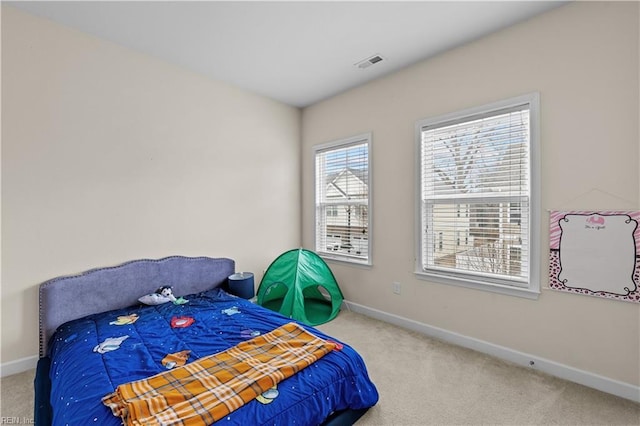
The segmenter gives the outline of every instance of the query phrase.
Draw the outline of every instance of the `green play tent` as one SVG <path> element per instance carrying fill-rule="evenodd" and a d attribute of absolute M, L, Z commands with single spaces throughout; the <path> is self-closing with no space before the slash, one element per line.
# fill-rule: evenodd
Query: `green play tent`
<path fill-rule="evenodd" d="M 257 304 L 309 325 L 314 326 L 328 322 L 337 316 L 343 299 L 343 295 L 333 274 L 326 263 L 314 252 L 300 248 L 287 251 L 274 260 L 265 273 L 258 288 L 257 297 Z"/>

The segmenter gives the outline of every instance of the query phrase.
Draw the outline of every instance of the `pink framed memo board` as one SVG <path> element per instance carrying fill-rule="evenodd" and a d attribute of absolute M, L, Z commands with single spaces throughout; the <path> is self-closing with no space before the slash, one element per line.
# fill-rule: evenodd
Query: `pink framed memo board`
<path fill-rule="evenodd" d="M 640 303 L 640 211 L 550 211 L 550 251 L 549 284 L 551 289 L 561 291 L 636 303 Z"/>

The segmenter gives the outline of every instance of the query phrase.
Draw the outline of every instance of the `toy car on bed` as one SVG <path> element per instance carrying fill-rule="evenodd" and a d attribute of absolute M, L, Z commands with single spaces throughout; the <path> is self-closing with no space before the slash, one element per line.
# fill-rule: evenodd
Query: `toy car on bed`
<path fill-rule="evenodd" d="M 174 256 L 156 260 L 136 260 L 112 267 L 94 269 L 78 275 L 55 278 L 40 285 L 40 357 L 36 374 L 35 422 L 39 425 L 116 425 L 136 420 L 143 424 L 202 424 L 267 425 L 352 424 L 379 400 L 377 390 L 370 380 L 363 360 L 352 348 L 312 328 L 225 292 L 227 277 L 235 273 L 235 262 L 229 259 Z M 174 293 L 189 302 L 146 305 L 137 301 L 141 296 L 152 292 L 160 286 L 170 286 Z"/>

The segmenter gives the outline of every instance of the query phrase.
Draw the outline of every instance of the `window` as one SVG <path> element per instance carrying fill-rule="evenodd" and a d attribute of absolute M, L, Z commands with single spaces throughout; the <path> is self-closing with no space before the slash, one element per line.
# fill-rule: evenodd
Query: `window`
<path fill-rule="evenodd" d="M 315 161 L 315 252 L 326 258 L 366 264 L 371 264 L 370 213 L 370 152 L 371 134 L 365 134 L 314 147 Z"/>
<path fill-rule="evenodd" d="M 535 298 L 539 292 L 538 269 L 538 189 L 537 148 L 538 94 L 532 94 L 481 107 L 418 122 L 416 128 L 419 157 L 419 210 L 417 220 L 419 234 L 416 272 L 419 277 L 452 284 L 526 297 Z M 460 233 L 465 235 L 463 244 L 459 237 Z"/>

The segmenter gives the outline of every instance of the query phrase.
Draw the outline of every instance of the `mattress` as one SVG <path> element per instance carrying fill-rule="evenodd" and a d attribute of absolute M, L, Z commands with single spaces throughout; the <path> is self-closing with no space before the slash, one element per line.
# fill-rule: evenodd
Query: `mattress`
<path fill-rule="evenodd" d="M 293 320 L 217 289 L 184 297 L 190 302 L 180 305 L 169 303 L 154 306 L 138 305 L 89 316 L 63 324 L 54 334 L 49 344 L 51 392 L 50 400 L 53 411 L 52 425 L 120 425 L 120 421 L 102 402 L 103 397 L 113 392 L 118 385 L 145 378 L 206 356 L 220 352 L 259 335 L 267 333 Z M 323 339 L 337 342 L 339 350 L 332 351 L 317 361 L 217 422 L 227 425 L 310 425 L 321 424 L 335 412 L 343 410 L 361 410 L 375 405 L 378 400 L 378 393 L 368 374 L 363 360 L 354 349 L 314 328 L 300 324 L 309 332 Z"/>

